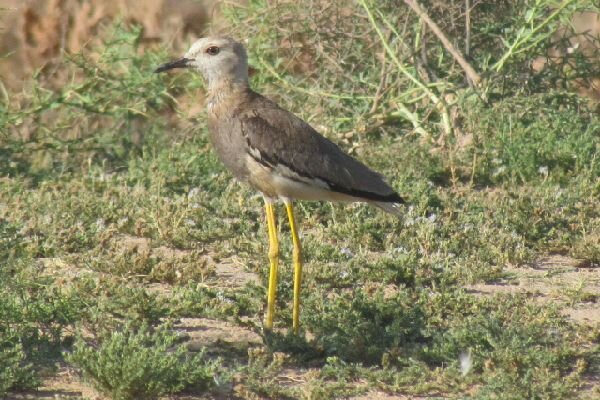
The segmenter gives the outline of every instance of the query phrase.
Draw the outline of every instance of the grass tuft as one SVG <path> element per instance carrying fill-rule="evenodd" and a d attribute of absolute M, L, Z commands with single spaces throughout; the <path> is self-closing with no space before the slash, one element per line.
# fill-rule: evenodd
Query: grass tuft
<path fill-rule="evenodd" d="M 136 328 L 126 324 L 120 329 L 106 334 L 95 345 L 79 336 L 75 342 L 72 353 L 67 355 L 66 359 L 81 370 L 86 379 L 90 379 L 98 390 L 116 400 L 153 399 L 187 389 L 204 389 L 218 382 L 218 361 L 209 361 L 202 352 L 189 356 L 186 345 L 180 344 L 180 336 L 172 332 L 167 324 L 152 329 L 145 325 Z"/>

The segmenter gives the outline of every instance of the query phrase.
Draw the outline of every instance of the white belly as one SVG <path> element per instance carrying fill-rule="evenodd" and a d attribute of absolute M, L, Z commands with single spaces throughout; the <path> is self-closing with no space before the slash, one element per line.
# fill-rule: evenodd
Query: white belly
<path fill-rule="evenodd" d="M 301 200 L 318 201 L 316 200 L 355 202 L 355 201 L 366 201 L 353 196 L 331 191 L 326 183 L 318 179 L 313 179 L 297 175 L 287 167 L 280 165 L 273 169 L 258 162 L 251 157 L 247 155 L 247 165 L 249 172 L 249 181 L 251 185 L 262 192 L 268 197 L 276 198 L 275 197 Z"/>

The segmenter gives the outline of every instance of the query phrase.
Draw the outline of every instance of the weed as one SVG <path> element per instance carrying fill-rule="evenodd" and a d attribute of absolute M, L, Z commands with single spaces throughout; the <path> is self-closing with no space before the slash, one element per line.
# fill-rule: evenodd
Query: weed
<path fill-rule="evenodd" d="M 7 332 L 0 333 L 0 394 L 4 394 L 11 389 L 29 389 L 37 387 L 39 383 L 34 373 L 32 364 L 25 361 L 27 357 L 23 350 L 23 346 L 19 342 L 18 332 L 13 333 L 14 337 L 8 337 Z"/>
<path fill-rule="evenodd" d="M 178 335 L 172 332 L 166 324 L 151 330 L 146 324 L 137 328 L 126 325 L 116 331 L 106 333 L 94 346 L 81 336 L 76 340 L 72 353 L 67 355 L 67 359 L 80 369 L 86 378 L 91 380 L 98 390 L 116 400 L 156 399 L 163 395 L 181 391 L 187 388 L 203 389 L 218 381 L 218 361 L 208 361 L 202 353 L 188 355 L 186 346 L 178 343 L 180 339 Z"/>

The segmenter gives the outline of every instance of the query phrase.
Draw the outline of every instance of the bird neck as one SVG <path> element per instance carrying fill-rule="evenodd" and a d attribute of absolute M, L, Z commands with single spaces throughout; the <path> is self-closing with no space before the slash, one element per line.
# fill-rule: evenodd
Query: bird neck
<path fill-rule="evenodd" d="M 244 101 L 250 89 L 247 81 L 224 80 L 220 80 L 215 82 L 209 81 L 207 97 L 207 106 L 210 114 L 221 115 L 226 114 L 228 110 L 234 110 L 238 105 Z"/>

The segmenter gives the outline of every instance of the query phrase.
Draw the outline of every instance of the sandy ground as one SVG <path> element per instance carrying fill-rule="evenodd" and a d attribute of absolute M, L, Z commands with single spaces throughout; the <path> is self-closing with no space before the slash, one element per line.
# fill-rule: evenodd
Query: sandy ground
<path fill-rule="evenodd" d="M 600 268 L 595 268 L 579 260 L 563 256 L 553 255 L 541 259 L 529 266 L 508 267 L 505 271 L 509 274 L 509 279 L 498 283 L 473 285 L 465 288 L 470 292 L 484 296 L 500 293 L 527 293 L 539 301 L 546 302 L 556 302 L 565 306 L 563 313 L 577 323 L 600 327 L 600 308 L 597 303 L 597 297 L 600 292 Z M 249 348 L 262 346 L 262 339 L 255 331 L 223 321 L 205 318 L 182 318 L 175 328 L 187 335 L 189 348 L 193 351 L 206 346 L 240 354 L 247 354 Z M 64 365 L 55 376 L 47 378 L 37 392 L 12 394 L 5 398 L 11 400 L 56 399 L 79 399 L 106 400 Z M 213 282 L 224 287 L 241 287 L 250 282 L 258 282 L 258 277 L 251 273 L 244 271 L 243 265 L 235 260 L 224 260 L 215 266 L 216 277 Z M 213 397 L 188 395 L 169 398 L 180 400 L 219 399 L 235 398 L 236 387 L 232 384 L 209 395 Z M 419 398 L 374 391 L 352 398 L 356 400 L 402 400 Z M 281 377 L 282 384 L 302 385 L 306 380 L 304 375 L 310 374 L 310 369 L 301 371 L 286 371 Z M 125 242 L 143 247 L 148 245 L 144 239 L 133 239 Z M 596 389 L 598 382 L 591 380 L 586 385 L 591 393 Z M 153 289 L 162 292 L 169 290 L 167 285 L 154 285 Z M 56 273 L 61 264 L 54 261 L 48 263 Z M 64 274 L 73 276 L 71 269 L 62 264 Z M 170 249 L 159 248 L 152 250 L 166 254 Z M 172 251 L 173 256 L 178 256 L 178 251 Z"/>
<path fill-rule="evenodd" d="M 600 323 L 600 307 L 597 302 L 600 294 L 600 268 L 594 267 L 583 261 L 559 255 L 552 255 L 541 259 L 529 266 L 508 267 L 503 270 L 513 278 L 504 283 L 478 284 L 470 286 L 467 290 L 484 295 L 492 295 L 496 293 L 524 293 L 532 295 L 540 301 L 552 301 L 566 306 L 562 312 L 577 323 L 594 325 Z"/>

